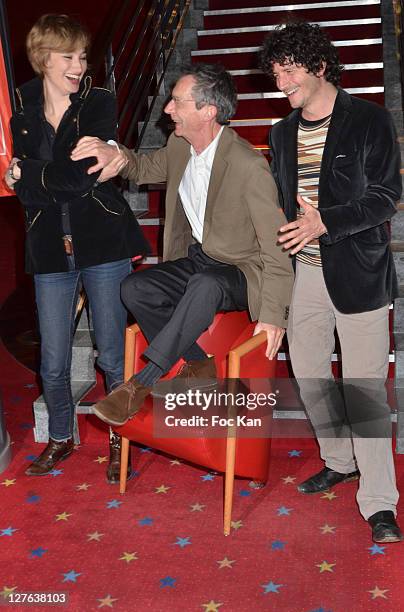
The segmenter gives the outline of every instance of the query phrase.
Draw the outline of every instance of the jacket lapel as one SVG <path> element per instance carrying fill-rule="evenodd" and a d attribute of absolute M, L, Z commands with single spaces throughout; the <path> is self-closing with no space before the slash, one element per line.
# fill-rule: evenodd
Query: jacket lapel
<path fill-rule="evenodd" d="M 300 112 L 298 111 L 292 113 L 288 118 L 285 125 L 283 150 L 284 156 L 282 159 L 283 166 L 288 169 L 286 175 L 286 182 L 288 193 L 284 201 L 293 209 L 290 211 L 285 211 L 287 218 L 296 218 L 296 200 L 298 175 L 297 170 L 297 137 Z M 279 167 L 278 172 L 282 171 Z"/>
<path fill-rule="evenodd" d="M 227 153 L 233 140 L 234 135 L 230 129 L 224 126 L 224 128 L 218 144 L 213 162 L 209 184 L 207 198 L 204 222 L 204 234 L 205 232 L 205 228 L 209 227 L 211 222 L 214 206 L 228 166 L 228 163 L 226 159 Z"/>
<path fill-rule="evenodd" d="M 327 206 L 327 202 L 321 203 L 321 197 L 328 179 L 328 174 L 333 161 L 338 144 L 341 136 L 343 126 L 350 114 L 352 106 L 349 94 L 340 88 L 335 103 L 330 124 L 328 131 L 322 159 L 319 183 L 319 196 L 320 206 Z"/>

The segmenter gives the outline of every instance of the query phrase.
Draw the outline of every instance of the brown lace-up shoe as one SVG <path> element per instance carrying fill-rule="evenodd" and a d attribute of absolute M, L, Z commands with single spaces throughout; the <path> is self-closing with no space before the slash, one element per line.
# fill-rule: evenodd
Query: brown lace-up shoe
<path fill-rule="evenodd" d="M 25 472 L 26 475 L 33 476 L 40 476 L 48 474 L 52 471 L 57 463 L 69 457 L 74 449 L 74 443 L 72 438 L 66 441 L 58 442 L 50 439 L 47 446 L 41 454 L 28 468 Z"/>
<path fill-rule="evenodd" d="M 124 424 L 138 412 L 142 406 L 147 396 L 150 392 L 152 388 L 144 386 L 136 380 L 135 376 L 132 376 L 127 382 L 120 385 L 105 398 L 97 403 L 94 407 L 93 412 L 103 421 L 114 426 L 120 426 Z"/>
<path fill-rule="evenodd" d="M 109 444 L 109 448 L 110 456 L 106 474 L 107 480 L 110 484 L 114 484 L 119 483 L 120 479 L 120 470 L 121 448 L 121 436 L 111 430 L 110 435 Z M 129 446 L 129 453 L 127 473 L 127 480 L 129 480 L 132 476 L 131 455 Z"/>
<path fill-rule="evenodd" d="M 217 387 L 217 374 L 214 355 L 202 360 L 191 360 L 183 364 L 177 375 L 172 379 L 159 382 L 153 386 L 152 395 L 155 397 L 164 397 L 168 393 L 179 393 L 189 389 L 211 389 Z"/>

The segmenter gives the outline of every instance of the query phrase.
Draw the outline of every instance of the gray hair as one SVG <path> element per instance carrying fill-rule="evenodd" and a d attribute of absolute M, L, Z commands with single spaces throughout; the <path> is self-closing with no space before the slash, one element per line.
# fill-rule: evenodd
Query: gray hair
<path fill-rule="evenodd" d="M 228 123 L 235 113 L 237 105 L 237 95 L 232 76 L 225 69 L 221 64 L 207 64 L 201 63 L 188 66 L 182 70 L 181 76 L 193 76 L 196 82 L 192 90 L 197 110 L 208 104 L 215 106 L 217 110 L 216 120 L 219 124 L 224 125 Z"/>

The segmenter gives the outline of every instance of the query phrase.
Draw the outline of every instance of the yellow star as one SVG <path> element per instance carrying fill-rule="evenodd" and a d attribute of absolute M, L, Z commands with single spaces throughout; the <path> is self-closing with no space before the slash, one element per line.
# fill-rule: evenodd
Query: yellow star
<path fill-rule="evenodd" d="M 100 533 L 97 531 L 95 531 L 95 532 L 87 534 L 88 541 L 100 541 L 100 538 L 104 536 L 104 534 Z"/>
<path fill-rule="evenodd" d="M 109 594 L 105 597 L 100 599 L 97 599 L 100 603 L 98 607 L 100 608 L 104 606 L 113 607 L 113 602 L 117 601 L 119 599 L 115 598 L 112 598 Z"/>
<path fill-rule="evenodd" d="M 17 586 L 11 587 L 3 586 L 3 590 L 0 593 L 0 595 L 2 595 L 4 599 L 7 599 L 10 593 L 17 589 Z"/>
<path fill-rule="evenodd" d="M 226 568 L 232 568 L 232 564 L 235 563 L 235 560 L 229 560 L 226 556 L 225 558 L 217 562 L 219 565 L 219 569 Z"/>
<path fill-rule="evenodd" d="M 104 457 L 98 456 L 97 459 L 94 460 L 94 462 L 96 462 L 100 464 L 106 462 L 108 458 L 107 456 L 102 456 Z"/>
<path fill-rule="evenodd" d="M 71 514 L 64 512 L 63 513 L 56 515 L 56 521 L 67 521 L 68 519 L 72 514 L 70 513 Z"/>
<path fill-rule="evenodd" d="M 367 591 L 372 594 L 372 599 L 379 597 L 387 599 L 387 596 L 384 594 L 390 590 L 388 589 L 380 590 L 376 585 L 375 588 L 373 590 Z"/>
<path fill-rule="evenodd" d="M 163 485 L 159 486 L 161 487 L 156 487 L 155 489 L 155 493 L 159 494 L 160 493 L 167 493 L 167 492 L 171 487 Z"/>
<path fill-rule="evenodd" d="M 76 487 L 78 491 L 84 491 L 88 490 L 88 489 L 91 485 L 87 483 L 82 483 L 81 485 L 77 485 Z"/>
<path fill-rule="evenodd" d="M 16 483 L 16 479 L 5 479 L 1 484 L 7 487 L 14 485 Z"/>
<path fill-rule="evenodd" d="M 335 571 L 332 568 L 336 565 L 335 563 L 331 564 L 325 561 L 324 561 L 320 564 L 316 564 L 316 566 L 320 568 L 320 573 L 322 573 L 326 571 L 331 572 Z"/>
<path fill-rule="evenodd" d="M 170 462 L 171 465 L 181 465 L 182 462 L 180 460 L 176 459 L 172 460 Z"/>
<path fill-rule="evenodd" d="M 327 524 L 324 525 L 320 527 L 320 529 L 322 532 L 322 534 L 330 533 L 334 534 L 335 532 L 336 527 L 334 526 L 330 526 Z"/>
<path fill-rule="evenodd" d="M 282 479 L 284 482 L 284 484 L 287 484 L 294 483 L 294 482 L 296 479 L 296 477 L 292 477 L 288 476 L 287 477 L 283 477 Z"/>
<path fill-rule="evenodd" d="M 321 498 L 331 500 L 336 499 L 334 498 L 338 497 L 334 492 L 330 491 L 328 492 L 324 492 Z"/>
<path fill-rule="evenodd" d="M 237 520 L 239 521 L 231 521 L 231 527 L 235 530 L 237 530 L 243 526 L 243 524 L 241 520 Z"/>
<path fill-rule="evenodd" d="M 205 612 L 218 612 L 218 608 L 224 604 L 217 602 L 216 602 L 212 600 L 211 601 L 205 604 L 201 604 L 203 605 L 201 606 L 205 608 Z"/>
<path fill-rule="evenodd" d="M 121 560 L 123 560 L 127 562 L 128 563 L 134 560 L 136 560 L 139 558 L 135 555 L 137 555 L 137 552 L 132 553 L 124 552 L 122 557 L 118 558 Z"/>
<path fill-rule="evenodd" d="M 196 511 L 201 512 L 207 506 L 203 505 L 199 504 L 200 503 L 196 503 L 192 505 L 190 505 L 191 511 L 192 512 Z"/>

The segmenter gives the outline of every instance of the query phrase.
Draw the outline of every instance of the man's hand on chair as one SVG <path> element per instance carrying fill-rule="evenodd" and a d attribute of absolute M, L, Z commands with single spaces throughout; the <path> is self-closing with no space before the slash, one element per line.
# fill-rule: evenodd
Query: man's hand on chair
<path fill-rule="evenodd" d="M 274 325 L 260 322 L 258 322 L 255 328 L 253 335 L 256 335 L 263 331 L 265 331 L 267 335 L 267 340 L 266 357 L 271 360 L 275 358 L 278 351 L 280 347 L 283 337 L 285 333 L 285 329 Z"/>

